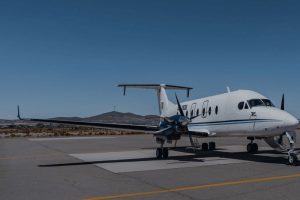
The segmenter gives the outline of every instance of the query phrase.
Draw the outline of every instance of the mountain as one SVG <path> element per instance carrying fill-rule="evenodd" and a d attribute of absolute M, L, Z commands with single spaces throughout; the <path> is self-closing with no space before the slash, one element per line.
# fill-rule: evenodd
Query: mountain
<path fill-rule="evenodd" d="M 143 124 L 152 125 L 158 125 L 160 119 L 159 116 L 153 115 L 149 115 L 143 116 L 131 113 L 125 113 L 117 112 L 112 112 L 104 113 L 102 114 L 85 118 L 73 117 L 60 117 L 54 118 L 52 119 L 59 120 L 76 121 L 95 122 L 115 123 L 130 124 L 134 124 L 145 125 Z"/>

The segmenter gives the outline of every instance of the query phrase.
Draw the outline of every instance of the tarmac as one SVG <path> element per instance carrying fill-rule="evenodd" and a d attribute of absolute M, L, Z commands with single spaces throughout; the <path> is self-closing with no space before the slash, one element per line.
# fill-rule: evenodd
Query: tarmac
<path fill-rule="evenodd" d="M 200 151 L 195 152 L 190 148 L 188 138 L 184 138 L 178 142 L 177 147 L 170 149 L 170 158 L 158 160 L 154 158 L 157 145 L 154 138 L 150 135 L 132 135 L 124 136 L 75 137 L 61 138 L 22 138 L 0 139 L 0 200 L 91 200 L 114 199 L 151 199 L 160 200 L 165 199 L 180 200 L 203 199 L 208 200 L 219 199 L 242 200 L 264 199 L 298 199 L 298 190 L 300 186 L 300 166 L 286 166 L 286 155 L 275 152 L 262 141 L 256 141 L 259 146 L 259 152 L 254 155 L 246 153 L 246 146 L 249 141 L 244 138 L 210 138 L 198 140 L 202 142 L 215 141 L 217 146 L 215 151 L 204 152 Z M 175 146 L 168 144 L 169 148 Z M 299 142 L 296 147 L 300 147 Z"/>

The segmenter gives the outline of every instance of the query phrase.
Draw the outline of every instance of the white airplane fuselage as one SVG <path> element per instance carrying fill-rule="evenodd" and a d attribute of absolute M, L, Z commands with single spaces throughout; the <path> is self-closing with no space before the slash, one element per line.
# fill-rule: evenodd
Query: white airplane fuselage
<path fill-rule="evenodd" d="M 208 132 L 209 136 L 220 137 L 232 136 L 247 137 L 269 137 L 276 136 L 288 131 L 294 131 L 299 123 L 297 119 L 286 111 L 277 108 L 271 105 L 267 106 L 263 104 L 254 106 L 249 105 L 251 100 L 266 100 L 269 102 L 268 98 L 256 92 L 248 90 L 239 90 L 222 94 L 189 101 L 181 103 L 185 115 L 189 117 L 196 117 L 188 124 L 188 130 L 196 132 Z M 176 115 L 178 112 L 177 108 L 173 106 L 173 108 L 169 110 L 168 115 Z M 259 104 L 258 101 L 255 103 Z"/>

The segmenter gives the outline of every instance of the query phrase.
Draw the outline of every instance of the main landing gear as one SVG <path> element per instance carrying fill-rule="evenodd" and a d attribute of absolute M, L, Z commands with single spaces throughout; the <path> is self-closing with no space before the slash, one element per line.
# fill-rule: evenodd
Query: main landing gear
<path fill-rule="evenodd" d="M 204 151 L 212 151 L 216 150 L 216 146 L 215 142 L 211 142 L 207 143 L 202 143 L 201 150 Z"/>
<path fill-rule="evenodd" d="M 258 147 L 257 143 L 253 143 L 254 139 L 253 137 L 249 137 L 248 139 L 252 141 L 247 145 L 247 152 L 250 153 L 254 154 L 258 152 Z"/>
<path fill-rule="evenodd" d="M 157 143 L 159 143 L 161 147 L 156 149 L 156 158 L 159 159 L 164 158 L 162 159 L 167 159 L 169 156 L 169 152 L 168 148 L 164 147 L 165 140 L 158 138 L 156 139 Z"/>
<path fill-rule="evenodd" d="M 161 159 L 162 158 L 167 159 L 169 155 L 169 151 L 168 148 L 157 148 L 156 151 L 156 157 L 157 159 Z"/>

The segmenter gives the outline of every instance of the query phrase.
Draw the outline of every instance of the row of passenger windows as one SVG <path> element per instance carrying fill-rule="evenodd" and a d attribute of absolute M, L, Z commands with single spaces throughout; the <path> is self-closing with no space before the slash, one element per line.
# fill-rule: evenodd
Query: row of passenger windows
<path fill-rule="evenodd" d="M 244 102 L 240 102 L 238 105 L 239 110 L 245 109 L 249 109 L 250 106 L 250 108 L 260 106 L 275 107 L 273 103 L 268 99 L 252 99 Z"/>
<path fill-rule="evenodd" d="M 201 114 L 202 117 L 206 117 L 208 113 L 209 117 L 212 113 L 212 109 L 213 108 L 209 107 L 207 112 L 206 108 L 203 108 Z M 200 113 L 198 112 L 200 112 L 198 108 L 196 111 L 196 115 L 193 114 L 195 114 L 193 109 L 192 112 L 191 110 L 190 117 L 199 116 Z M 219 112 L 219 108 L 217 105 L 215 108 L 215 114 L 217 115 Z M 189 116 L 189 112 L 187 111 L 185 112 L 186 116 Z"/>

